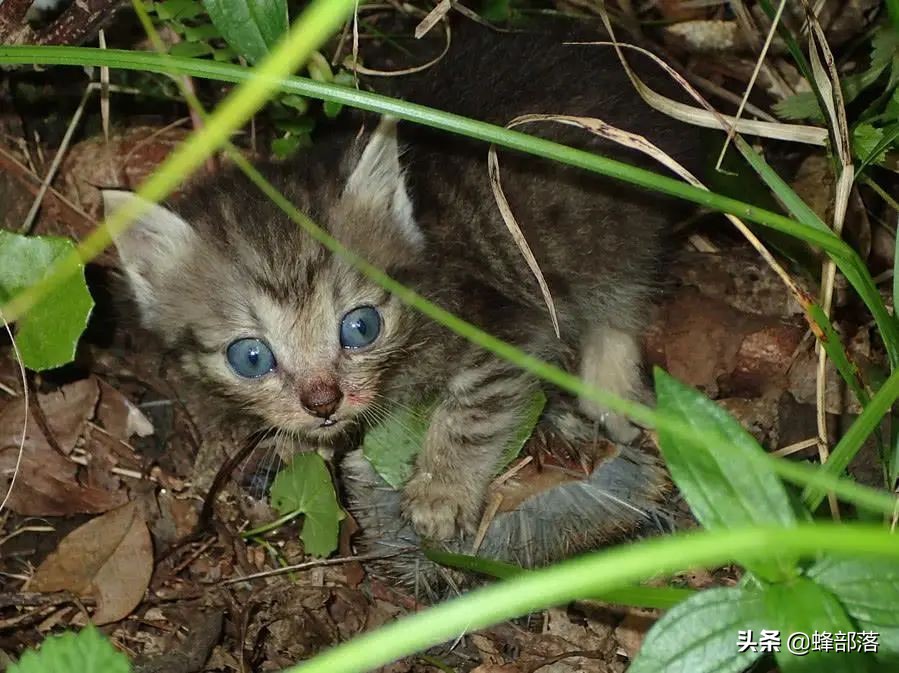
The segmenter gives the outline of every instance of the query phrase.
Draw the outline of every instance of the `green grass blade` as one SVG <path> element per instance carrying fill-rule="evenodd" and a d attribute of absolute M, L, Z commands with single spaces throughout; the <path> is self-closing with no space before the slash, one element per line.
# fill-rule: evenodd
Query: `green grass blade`
<path fill-rule="evenodd" d="M 602 595 L 587 597 L 591 600 L 638 607 L 662 609 L 669 609 L 696 594 L 695 590 L 672 587 L 633 586 L 606 592 Z M 487 558 L 453 553 L 435 549 L 423 549 L 426 557 L 439 564 L 504 580 L 523 575 L 532 571 L 510 563 Z"/>
<path fill-rule="evenodd" d="M 899 371 L 894 371 L 835 447 L 826 463 L 822 466 L 821 471 L 832 476 L 838 476 L 846 469 L 865 441 L 877 427 L 885 414 L 889 411 L 899 395 Z M 803 494 L 803 499 L 810 510 L 814 511 L 820 505 L 826 494 L 821 488 L 807 487 Z"/>
<path fill-rule="evenodd" d="M 899 367 L 899 324 L 887 309 L 874 282 L 863 261 L 849 246 L 844 244 L 840 251 L 821 246 L 831 257 L 862 298 L 874 317 L 887 350 L 892 369 Z M 736 137 L 735 143 L 742 155 L 796 219 L 807 228 L 805 233 L 812 229 L 829 234 L 832 239 L 840 240 L 818 216 L 743 138 Z M 798 231 L 792 233 L 809 243 L 818 244 Z M 848 372 L 843 375 L 849 385 L 853 386 L 852 377 L 847 376 Z M 835 363 L 840 361 L 832 357 Z"/>
<path fill-rule="evenodd" d="M 718 566 L 740 557 L 763 556 L 771 550 L 807 557 L 818 552 L 831 552 L 843 555 L 875 556 L 899 560 L 899 547 L 894 536 L 882 529 L 864 525 L 838 525 L 829 523 L 784 529 L 761 527 L 728 531 L 689 533 L 644 541 L 591 554 L 472 592 L 462 597 L 392 623 L 375 632 L 365 634 L 289 669 L 284 673 L 361 673 L 466 633 L 547 607 L 618 589 L 661 575 L 669 575 L 687 568 Z"/>

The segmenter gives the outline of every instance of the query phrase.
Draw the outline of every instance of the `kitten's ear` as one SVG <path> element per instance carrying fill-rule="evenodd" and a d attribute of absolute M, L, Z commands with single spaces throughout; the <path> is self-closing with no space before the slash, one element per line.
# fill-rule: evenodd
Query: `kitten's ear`
<path fill-rule="evenodd" d="M 406 242 L 417 248 L 421 246 L 423 237 L 414 219 L 412 202 L 409 197 L 399 158 L 400 154 L 397 139 L 397 119 L 384 116 L 371 135 L 345 186 L 344 197 L 355 200 L 369 209 L 380 211 L 389 216 L 391 223 Z"/>
<path fill-rule="evenodd" d="M 184 256 L 191 248 L 196 235 L 190 225 L 177 215 L 160 205 L 148 202 L 132 192 L 116 190 L 102 190 L 105 217 L 131 204 L 143 206 L 143 210 L 128 230 L 116 236 L 115 241 L 123 267 L 145 322 L 151 323 L 158 301 L 160 287 L 165 280 L 170 280 L 172 271 L 183 262 Z"/>

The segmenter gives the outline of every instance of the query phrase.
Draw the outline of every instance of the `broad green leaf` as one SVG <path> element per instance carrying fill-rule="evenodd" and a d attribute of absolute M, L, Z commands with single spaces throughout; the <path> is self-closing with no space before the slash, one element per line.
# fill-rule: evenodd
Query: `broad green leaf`
<path fill-rule="evenodd" d="M 339 506 L 329 471 L 323 459 L 317 453 L 309 452 L 296 455 L 289 465 L 278 474 L 271 488 L 271 501 L 274 508 L 284 516 L 298 511 L 306 515 L 300 536 L 306 552 L 315 556 L 327 556 L 337 548 L 339 524 L 344 515 Z"/>
<path fill-rule="evenodd" d="M 759 591 L 746 588 L 733 587 L 711 589 L 697 594 L 677 605 L 665 614 L 650 630 L 637 657 L 627 673 L 740 673 L 764 655 L 757 646 L 742 648 L 740 644 L 740 632 L 752 632 L 747 640 L 757 643 L 761 630 L 772 628 L 766 621 L 762 596 Z"/>
<path fill-rule="evenodd" d="M 366 432 L 362 447 L 364 456 L 384 480 L 395 489 L 400 489 L 411 476 L 414 460 L 421 448 L 429 425 L 429 420 L 433 406 L 423 406 L 419 409 L 401 408 L 394 409 L 389 417 Z"/>
<path fill-rule="evenodd" d="M 25 366 L 36 371 L 51 369 L 73 361 L 78 341 L 86 325 L 94 303 L 85 281 L 83 264 L 78 274 L 58 286 L 19 321 L 16 340 Z M 23 236 L 0 230 L 0 305 L 25 288 L 34 284 L 43 277 L 54 263 L 73 252 L 75 246 L 69 239 L 58 237 Z"/>
<path fill-rule="evenodd" d="M 899 563 L 893 561 L 872 559 L 854 559 L 825 557 L 807 571 L 808 577 L 835 595 L 860 631 L 879 633 L 879 652 L 888 657 L 899 658 L 899 587 Z"/>
<path fill-rule="evenodd" d="M 763 450 L 752 436 L 724 410 L 697 391 L 681 383 L 660 369 L 655 369 L 655 382 L 659 413 L 717 439 L 712 443 L 682 439 L 669 432 L 664 424 L 658 425 L 659 443 L 672 477 L 700 523 L 710 530 L 739 527 L 752 524 L 794 526 L 796 522 L 793 506 L 783 485 L 768 465 Z M 744 564 L 761 577 L 771 581 L 793 576 L 796 564 L 795 559 L 772 556 L 765 560 L 753 560 Z"/>
<path fill-rule="evenodd" d="M 260 62 L 286 31 L 288 26 L 288 13 L 286 0 L 203 0 L 203 5 L 217 29 L 228 44 L 252 64 Z"/>
<path fill-rule="evenodd" d="M 820 651 L 820 644 L 826 641 L 828 637 L 857 631 L 838 599 L 830 592 L 806 577 L 785 583 L 770 585 L 764 589 L 765 621 L 767 628 L 780 631 L 781 647 L 775 656 L 783 673 L 862 673 L 869 670 L 870 657 L 851 651 Z M 818 652 L 815 647 L 817 634 Z"/>
<path fill-rule="evenodd" d="M 363 454 L 382 478 L 394 489 L 400 489 L 411 475 L 415 458 L 422 448 L 434 408 L 433 404 L 422 404 L 417 407 L 397 408 L 384 420 L 367 432 L 362 445 Z M 530 437 L 545 407 L 547 397 L 538 387 L 523 414 L 518 432 L 511 438 L 503 454 L 500 471 L 504 470 L 509 463 L 516 458 Z"/>
<path fill-rule="evenodd" d="M 76 633 L 69 631 L 57 636 L 48 637 L 37 650 L 29 650 L 24 653 L 18 663 L 14 663 L 7 669 L 8 673 L 98 673 L 129 673 L 131 667 L 128 658 L 109 643 L 94 626 L 89 626 Z"/>

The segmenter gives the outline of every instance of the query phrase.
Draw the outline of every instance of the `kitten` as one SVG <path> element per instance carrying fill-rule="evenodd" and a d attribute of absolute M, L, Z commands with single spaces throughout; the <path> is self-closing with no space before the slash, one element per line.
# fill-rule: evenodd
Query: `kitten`
<path fill-rule="evenodd" d="M 355 426 L 379 420 L 394 407 L 434 399 L 436 405 L 423 448 L 403 497 L 403 512 L 423 536 L 440 539 L 476 529 L 486 492 L 509 438 L 515 434 L 539 380 L 421 316 L 316 243 L 236 171 L 229 170 L 191 189 L 185 198 L 169 207 L 154 206 L 116 244 L 144 325 L 159 334 L 184 368 L 240 413 L 313 442 L 329 445 Z M 410 124 L 385 121 L 361 133 L 325 132 L 293 163 L 260 165 L 261 172 L 297 206 L 346 245 L 437 304 L 541 359 L 570 368 L 594 385 L 631 399 L 644 396 L 637 339 L 655 289 L 664 229 L 682 212 L 674 202 L 593 174 L 516 153 L 500 152 L 503 189 L 551 289 L 562 334 L 557 339 L 541 292 L 500 217 L 486 173 L 487 145 Z M 500 124 L 528 111 L 592 116 L 645 135 L 679 159 L 693 156 L 700 143 L 692 129 L 649 110 L 637 97 L 611 50 L 602 47 L 562 46 L 557 36 L 499 35 L 471 26 L 455 33 L 451 54 L 425 74 L 392 84 L 392 92 L 432 106 Z M 634 162 L 633 153 L 573 129 L 531 125 L 529 132 Z M 581 407 L 617 438 L 629 441 L 636 432 L 626 421 L 586 401 Z M 121 191 L 105 193 L 107 213 L 135 196 Z"/>

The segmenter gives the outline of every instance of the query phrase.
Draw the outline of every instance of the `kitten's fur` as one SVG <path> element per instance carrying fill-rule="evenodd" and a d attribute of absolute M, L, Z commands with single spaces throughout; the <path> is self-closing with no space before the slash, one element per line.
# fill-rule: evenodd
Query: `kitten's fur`
<path fill-rule="evenodd" d="M 509 437 L 516 431 L 538 380 L 420 316 L 312 240 L 238 172 L 230 171 L 195 188 L 170 211 L 155 206 L 117 244 L 145 325 L 158 333 L 181 359 L 183 366 L 241 412 L 308 439 L 328 443 L 355 423 L 376 420 L 393 405 L 408 405 L 433 396 L 439 401 L 412 479 L 405 489 L 404 512 L 423 535 L 440 538 L 475 529 L 485 493 Z M 535 356 L 579 371 L 589 382 L 628 397 L 641 396 L 638 336 L 654 288 L 662 232 L 678 211 L 671 202 L 617 182 L 555 163 L 509 152 L 499 153 L 504 191 L 553 293 L 562 336 L 557 339 L 539 289 L 500 217 L 486 173 L 487 145 L 403 123 L 384 122 L 360 135 L 324 134 L 291 165 L 264 164 L 259 170 L 296 205 L 353 250 L 436 303 Z M 689 128 L 650 111 L 634 93 L 612 51 L 602 47 L 561 46 L 557 38 L 499 35 L 468 27 L 454 35 L 454 50 L 433 71 L 394 86 L 411 100 L 501 124 L 527 111 L 592 116 L 645 135 L 681 160 L 698 146 L 697 136 Z M 270 344 L 278 361 L 277 371 L 261 379 L 241 380 L 227 367 L 224 350 L 240 337 L 260 337 Z M 355 352 L 340 348 L 339 321 L 347 311 L 363 304 L 379 308 L 384 331 L 370 347 Z M 300 405 L 301 395 L 325 383 L 338 385 L 344 396 L 328 428 Z M 632 153 L 574 130 L 533 126 L 527 131 L 634 161 Z M 633 434 L 625 421 L 586 403 L 582 408 L 620 437 Z M 105 196 L 108 210 L 131 196 L 115 191 Z"/>

